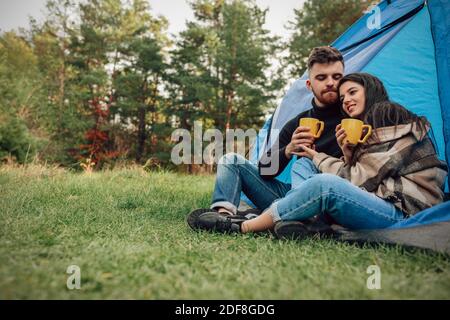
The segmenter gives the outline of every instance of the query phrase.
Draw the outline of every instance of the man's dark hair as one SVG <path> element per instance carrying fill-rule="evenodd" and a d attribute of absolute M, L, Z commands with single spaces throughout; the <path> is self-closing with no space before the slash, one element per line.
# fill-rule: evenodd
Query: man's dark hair
<path fill-rule="evenodd" d="M 315 63 L 326 64 L 324 63 L 329 63 L 340 62 L 344 65 L 344 60 L 342 55 L 339 50 L 329 46 L 320 46 L 322 47 L 317 47 L 313 48 L 309 56 L 308 61 L 308 70 L 312 70 L 311 69 Z"/>

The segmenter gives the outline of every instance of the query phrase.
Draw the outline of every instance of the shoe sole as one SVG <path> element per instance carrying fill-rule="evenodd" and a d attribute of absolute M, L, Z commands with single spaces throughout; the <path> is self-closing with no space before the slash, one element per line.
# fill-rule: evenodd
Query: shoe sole
<path fill-rule="evenodd" d="M 277 237 L 277 238 L 281 239 L 300 240 L 307 238 L 307 237 L 312 235 L 312 233 L 303 224 L 299 223 L 300 224 L 291 224 L 275 226 L 274 232 Z"/>
<path fill-rule="evenodd" d="M 186 221 L 190 228 L 196 231 L 200 230 L 201 229 L 198 224 L 198 220 L 199 216 L 207 212 L 217 212 L 212 209 L 207 209 L 201 208 L 203 209 L 197 209 L 193 211 L 187 216 Z M 250 220 L 245 216 L 237 215 L 233 215 L 235 216 L 232 216 L 234 221 L 238 222 L 242 222 L 248 220 Z"/>
<path fill-rule="evenodd" d="M 225 215 L 215 212 L 208 212 L 200 215 L 198 224 L 198 228 L 206 231 L 222 233 L 227 234 L 236 233 L 240 233 L 240 225 L 236 224 L 237 221 L 243 221 L 240 217 Z"/>
<path fill-rule="evenodd" d="M 189 225 L 191 229 L 196 230 L 196 231 L 200 229 L 197 223 L 199 216 L 204 213 L 213 211 L 210 209 L 196 209 L 189 214 L 186 219 L 187 224 Z"/>

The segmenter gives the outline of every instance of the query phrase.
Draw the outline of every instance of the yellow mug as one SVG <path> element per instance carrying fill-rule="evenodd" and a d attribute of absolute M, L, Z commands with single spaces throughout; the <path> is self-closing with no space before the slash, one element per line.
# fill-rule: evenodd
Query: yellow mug
<path fill-rule="evenodd" d="M 324 122 L 314 118 L 301 118 L 299 122 L 299 126 L 308 127 L 314 137 L 315 138 L 319 138 L 321 135 L 324 129 Z"/>
<path fill-rule="evenodd" d="M 361 143 L 365 143 L 370 136 L 372 132 L 372 127 L 369 125 L 365 125 L 362 120 L 354 119 L 343 119 L 341 122 L 341 126 L 345 131 L 347 137 L 346 138 L 347 142 L 353 144 Z M 367 129 L 367 132 L 365 136 L 361 139 L 362 134 L 364 129 Z"/>

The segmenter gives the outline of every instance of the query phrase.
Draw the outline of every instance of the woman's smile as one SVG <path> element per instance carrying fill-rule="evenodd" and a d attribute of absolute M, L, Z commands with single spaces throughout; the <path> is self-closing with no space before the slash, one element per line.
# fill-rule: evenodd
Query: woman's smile
<path fill-rule="evenodd" d="M 357 83 L 351 81 L 347 81 L 341 85 L 340 90 L 340 98 L 342 102 L 344 111 L 352 118 L 358 117 L 363 114 L 365 107 L 365 92 L 364 87 Z"/>

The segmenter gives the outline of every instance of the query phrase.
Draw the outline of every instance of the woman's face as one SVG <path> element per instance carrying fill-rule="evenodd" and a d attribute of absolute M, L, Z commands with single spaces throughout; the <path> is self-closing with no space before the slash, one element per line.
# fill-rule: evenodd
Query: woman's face
<path fill-rule="evenodd" d="M 345 81 L 340 87 L 339 93 L 342 104 L 344 110 L 349 116 L 353 118 L 357 118 L 363 114 L 365 107 L 365 90 L 363 86 L 355 82 L 349 81 Z"/>

